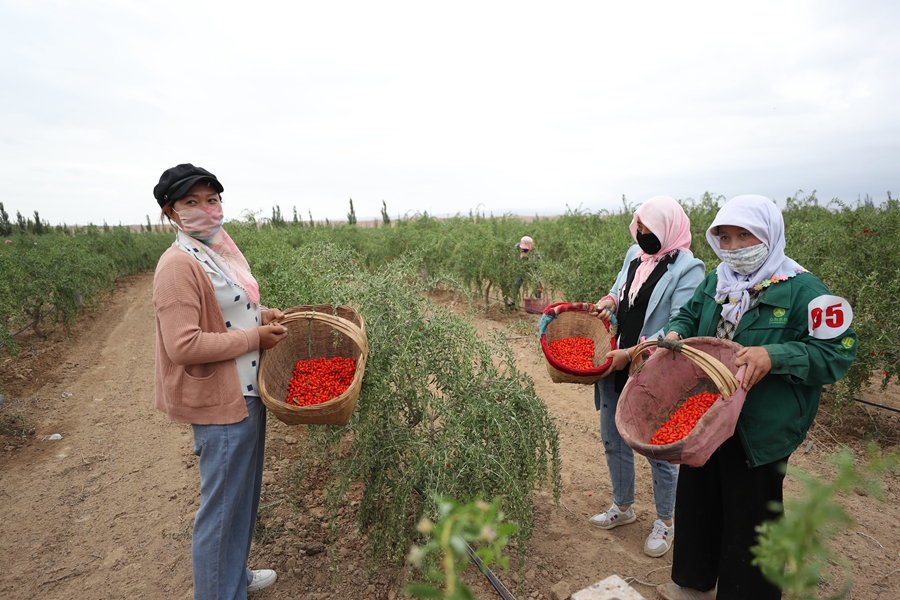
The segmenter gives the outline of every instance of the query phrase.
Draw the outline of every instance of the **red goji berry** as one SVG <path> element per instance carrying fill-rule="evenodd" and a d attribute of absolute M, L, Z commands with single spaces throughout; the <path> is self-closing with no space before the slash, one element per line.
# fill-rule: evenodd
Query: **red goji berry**
<path fill-rule="evenodd" d="M 699 420 L 721 395 L 703 392 L 686 399 L 672 414 L 669 418 L 649 440 L 650 445 L 664 445 L 674 443 L 686 437 L 693 429 Z"/>
<path fill-rule="evenodd" d="M 353 380 L 356 369 L 356 363 L 355 359 L 343 357 L 324 358 L 302 359 L 297 362 L 291 379 L 289 382 L 286 403 L 297 406 L 308 406 L 322 403 L 337 397 L 346 392 Z"/>
<path fill-rule="evenodd" d="M 592 339 L 581 337 L 570 337 L 552 341 L 548 345 L 551 353 L 558 362 L 567 367 L 578 370 L 589 370 L 594 368 L 593 359 L 595 349 Z"/>

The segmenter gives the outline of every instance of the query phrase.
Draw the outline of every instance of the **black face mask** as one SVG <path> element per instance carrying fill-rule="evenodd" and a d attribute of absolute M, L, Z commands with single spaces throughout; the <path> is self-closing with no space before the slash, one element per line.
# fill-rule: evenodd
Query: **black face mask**
<path fill-rule="evenodd" d="M 636 235 L 636 239 L 639 246 L 646 254 L 654 255 L 661 250 L 661 243 L 658 237 L 652 233 L 643 234 L 637 231 Z"/>

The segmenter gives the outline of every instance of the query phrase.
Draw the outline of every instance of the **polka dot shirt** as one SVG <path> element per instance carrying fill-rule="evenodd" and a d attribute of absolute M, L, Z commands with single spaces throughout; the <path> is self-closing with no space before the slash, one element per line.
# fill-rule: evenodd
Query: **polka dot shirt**
<path fill-rule="evenodd" d="M 260 305 L 251 302 L 245 290 L 238 285 L 232 285 L 219 271 L 208 264 L 194 247 L 178 244 L 185 250 L 199 261 L 210 278 L 225 321 L 228 331 L 247 330 L 261 325 L 261 312 Z M 257 375 L 259 363 L 259 350 L 254 350 L 238 357 L 235 360 L 244 396 L 259 396 Z"/>

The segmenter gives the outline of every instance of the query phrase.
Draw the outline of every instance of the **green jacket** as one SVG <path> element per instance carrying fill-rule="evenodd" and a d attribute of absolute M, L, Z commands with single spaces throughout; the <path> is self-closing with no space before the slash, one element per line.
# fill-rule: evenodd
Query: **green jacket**
<path fill-rule="evenodd" d="M 830 293 L 827 287 L 811 273 L 802 273 L 792 278 L 773 284 L 763 290 L 757 304 L 743 315 L 732 340 L 743 346 L 763 346 L 773 362 L 770 373 L 752 387 L 746 398 L 736 429 L 747 456 L 749 467 L 766 464 L 790 455 L 804 440 L 817 412 L 823 385 L 834 383 L 846 373 L 857 354 L 856 333 L 850 328 L 837 338 L 826 340 L 813 338 L 808 331 L 808 305 L 813 299 Z M 713 270 L 696 290 L 692 298 L 666 326 L 664 330 L 677 332 L 683 338 L 698 336 L 715 336 L 722 308 L 714 299 L 718 275 Z"/>

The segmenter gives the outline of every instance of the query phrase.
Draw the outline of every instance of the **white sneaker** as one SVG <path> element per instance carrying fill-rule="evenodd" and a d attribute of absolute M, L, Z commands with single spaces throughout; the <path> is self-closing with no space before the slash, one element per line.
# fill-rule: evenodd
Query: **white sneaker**
<path fill-rule="evenodd" d="M 633 523 L 636 519 L 632 505 L 624 512 L 619 510 L 615 501 L 606 512 L 595 515 L 590 518 L 590 523 L 595 526 L 604 529 L 611 529 L 625 524 Z"/>
<path fill-rule="evenodd" d="M 267 587 L 274 583 L 277 579 L 277 575 L 274 570 L 266 569 L 260 570 L 252 570 L 252 579 L 247 588 L 247 592 L 253 592 Z"/>
<path fill-rule="evenodd" d="M 651 557 L 660 557 L 668 552 L 674 539 L 674 524 L 668 527 L 661 519 L 656 519 L 654 523 L 653 529 L 644 544 L 644 550 L 645 554 Z"/>

